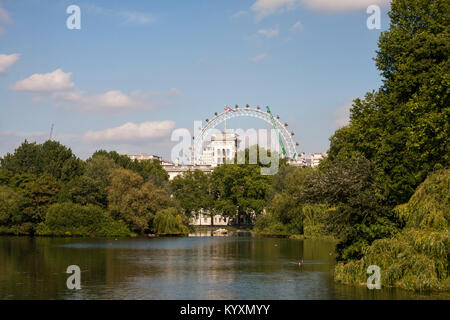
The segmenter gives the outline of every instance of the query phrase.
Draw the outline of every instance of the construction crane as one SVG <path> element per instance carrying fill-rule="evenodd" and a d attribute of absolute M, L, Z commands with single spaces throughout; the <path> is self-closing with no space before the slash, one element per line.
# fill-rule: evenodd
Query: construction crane
<path fill-rule="evenodd" d="M 51 124 L 50 132 L 49 137 L 49 141 L 51 141 L 53 133 L 54 124 Z"/>
<path fill-rule="evenodd" d="M 283 154 L 286 158 L 287 157 L 287 153 L 285 149 L 284 143 L 283 143 L 281 135 L 279 131 L 275 120 L 273 114 L 272 114 L 270 109 L 269 106 L 266 106 L 267 111 L 269 114 L 271 118 L 272 124 L 274 128 L 277 132 L 278 133 L 279 143 L 282 149 Z"/>

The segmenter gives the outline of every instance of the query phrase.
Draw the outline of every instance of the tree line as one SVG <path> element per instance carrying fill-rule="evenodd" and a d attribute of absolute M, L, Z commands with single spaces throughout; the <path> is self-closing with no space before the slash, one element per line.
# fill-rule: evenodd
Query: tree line
<path fill-rule="evenodd" d="M 8 154 L 0 160 L 0 232 L 4 234 L 31 235 L 125 236 L 150 233 L 157 229 L 161 234 L 187 234 L 186 221 L 182 220 L 177 210 L 170 210 L 178 204 L 170 198 L 167 172 L 163 169 L 158 161 L 134 161 L 114 151 L 109 152 L 102 150 L 96 152 L 85 162 L 75 156 L 70 149 L 55 141 L 47 141 L 42 144 L 25 142 L 12 154 Z"/>

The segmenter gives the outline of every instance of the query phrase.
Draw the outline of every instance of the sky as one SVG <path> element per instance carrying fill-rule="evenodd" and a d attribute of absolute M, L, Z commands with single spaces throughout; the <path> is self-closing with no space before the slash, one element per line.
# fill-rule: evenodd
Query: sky
<path fill-rule="evenodd" d="M 174 143 L 169 140 L 174 129 L 186 128 L 193 132 L 195 121 L 213 117 L 214 112 L 222 112 L 225 105 L 269 106 L 295 134 L 295 141 L 299 143 L 298 152 L 326 152 L 329 146 L 329 138 L 335 130 L 347 123 L 352 100 L 380 87 L 382 81 L 373 59 L 376 54 L 378 36 L 389 27 L 389 0 L 178 0 L 128 1 L 2 0 L 0 8 L 0 156 L 13 152 L 25 139 L 42 143 L 48 139 L 53 124 L 53 138 L 70 147 L 76 155 L 85 159 L 98 149 L 114 150 L 126 154 L 146 153 L 159 155 L 168 160 Z M 381 7 L 381 29 L 368 29 L 366 22 L 370 15 L 366 11 L 369 4 Z M 65 11 L 72 4 L 80 7 L 80 29 L 67 29 L 66 21 L 72 14 Z M 265 125 L 248 119 L 241 119 L 232 125 L 243 127 Z"/>

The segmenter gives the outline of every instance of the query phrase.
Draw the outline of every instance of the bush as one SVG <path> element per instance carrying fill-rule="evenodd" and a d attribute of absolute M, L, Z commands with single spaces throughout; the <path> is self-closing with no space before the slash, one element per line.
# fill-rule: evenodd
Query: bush
<path fill-rule="evenodd" d="M 85 206 L 68 202 L 63 203 L 58 203 L 51 206 L 49 208 L 44 222 L 40 223 L 37 228 L 37 235 L 56 236 L 80 236 L 84 237 L 89 236 L 111 237 L 122 236 L 126 236 L 130 235 L 130 231 L 123 222 L 115 221 L 107 215 L 102 208 L 94 205 L 87 205 Z"/>

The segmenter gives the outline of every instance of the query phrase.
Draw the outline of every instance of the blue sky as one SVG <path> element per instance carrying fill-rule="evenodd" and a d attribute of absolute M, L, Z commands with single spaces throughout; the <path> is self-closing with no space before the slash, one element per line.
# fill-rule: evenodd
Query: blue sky
<path fill-rule="evenodd" d="M 136 153 L 145 152 L 169 158 L 171 146 L 170 135 L 175 128 L 187 128 L 192 131 L 194 121 L 210 118 L 225 105 L 270 105 L 295 134 L 299 152 L 325 152 L 329 145 L 328 139 L 338 127 L 346 123 L 351 100 L 381 86 L 381 79 L 373 61 L 380 32 L 388 28 L 388 0 L 288 0 L 96 1 L 2 0 L 0 6 L 0 156 L 12 151 L 25 139 L 42 142 L 48 138 L 50 127 L 54 123 L 54 138 L 69 146 L 78 156 L 85 158 L 98 149 L 116 150 L 122 153 Z M 81 8 L 81 30 L 69 30 L 66 26 L 66 8 L 73 3 Z M 370 30 L 366 27 L 367 7 L 377 3 L 381 8 L 381 30 Z M 241 120 L 234 125 L 244 126 L 253 123 Z"/>

